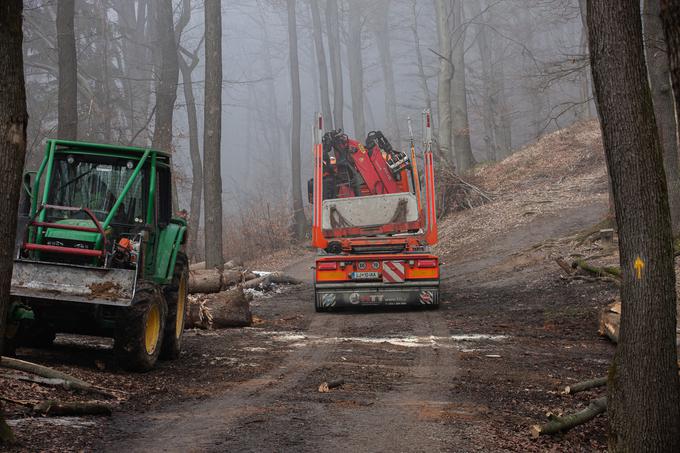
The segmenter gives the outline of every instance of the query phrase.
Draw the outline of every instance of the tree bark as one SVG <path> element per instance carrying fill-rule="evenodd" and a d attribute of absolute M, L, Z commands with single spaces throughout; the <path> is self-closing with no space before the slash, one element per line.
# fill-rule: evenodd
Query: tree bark
<path fill-rule="evenodd" d="M 23 4 L 22 0 L 7 0 L 0 3 L 0 81 L 0 155 L 0 177 L 3 182 L 3 194 L 0 198 L 0 212 L 4 213 L 0 220 L 0 351 L 2 351 L 7 317 L 13 263 L 18 206 L 26 147 L 26 130 L 28 118 L 26 104 L 22 43 L 23 38 L 22 27 L 22 14 Z M 10 443 L 14 436 L 4 420 L 2 408 L 0 406 L 0 443 Z"/>
<path fill-rule="evenodd" d="M 180 55 L 179 64 L 182 75 L 184 97 L 186 106 L 189 131 L 189 150 L 192 167 L 192 175 L 191 194 L 188 227 L 188 250 L 190 259 L 195 259 L 198 254 L 197 245 L 201 211 L 202 194 L 203 184 L 203 176 L 202 161 L 199 148 L 198 125 L 196 103 L 193 88 L 193 82 L 192 73 L 198 62 L 198 56 L 194 54 L 190 66 Z"/>
<path fill-rule="evenodd" d="M 390 4 L 390 0 L 380 0 L 373 6 L 376 25 L 374 29 L 374 33 L 383 75 L 386 119 L 387 126 L 386 128 L 388 135 L 393 143 L 397 144 L 398 149 L 401 145 L 401 140 L 397 108 L 396 87 L 395 89 L 393 62 L 390 43 L 389 8 Z"/>
<path fill-rule="evenodd" d="M 680 168 L 678 160 L 678 147 L 675 105 L 673 100 L 667 50 L 660 15 L 660 0 L 644 0 L 643 7 L 643 22 L 645 38 L 645 52 L 656 121 L 663 150 L 664 168 L 666 176 L 673 233 L 674 238 L 680 235 Z"/>
<path fill-rule="evenodd" d="M 222 63 L 222 35 L 221 0 L 205 0 L 204 12 L 205 16 L 205 74 L 204 143 L 203 147 L 204 153 L 203 171 L 204 181 L 204 210 L 205 248 L 206 268 L 221 268 L 224 262 L 223 251 L 222 224 L 222 188 L 221 165 Z"/>
<path fill-rule="evenodd" d="M 436 7 L 437 27 L 439 50 L 439 65 L 437 94 L 438 124 L 437 136 L 439 150 L 448 163 L 454 164 L 455 160 L 454 152 L 451 145 L 452 129 L 451 87 L 453 75 L 453 68 L 451 60 L 451 41 L 450 32 L 451 28 L 452 12 L 450 8 L 450 2 L 443 0 L 436 0 Z"/>
<path fill-rule="evenodd" d="M 342 69 L 341 58 L 341 45 L 339 27 L 339 14 L 337 0 L 327 0 L 326 13 L 326 17 L 328 32 L 328 42 L 330 58 L 330 64 L 333 86 L 333 119 L 332 124 L 334 129 L 344 129 L 343 113 L 344 107 L 344 93 Z"/>
<path fill-rule="evenodd" d="M 57 137 L 66 140 L 76 140 L 78 123 L 77 90 L 77 63 L 74 24 L 74 0 L 63 0 L 58 2 L 56 19 L 59 75 L 58 102 L 58 128 Z"/>
<path fill-rule="evenodd" d="M 676 346 L 676 306 L 675 279 L 671 224 L 662 154 L 644 57 L 639 2 L 630 0 L 615 3 L 588 0 L 587 17 L 590 46 L 590 59 L 608 169 L 610 173 L 619 237 L 620 265 L 623 279 L 621 289 L 622 311 L 619 342 L 609 373 L 608 390 L 608 408 L 610 424 L 609 451 L 680 451 L 680 398 Z"/>
<path fill-rule="evenodd" d="M 492 54 L 486 30 L 485 17 L 482 12 L 479 2 L 470 2 L 473 17 L 476 17 L 478 21 L 483 22 L 476 25 L 477 33 L 477 43 L 481 61 L 482 71 L 482 115 L 484 131 L 483 138 L 486 150 L 486 158 L 489 162 L 498 160 L 497 149 L 497 141 L 495 123 L 494 118 L 495 114 L 496 102 L 494 95 L 493 78 L 493 69 Z"/>
<path fill-rule="evenodd" d="M 182 14 L 176 28 L 178 46 L 177 57 L 183 83 L 183 92 L 187 114 L 187 119 L 189 131 L 189 152 L 191 161 L 192 177 L 188 226 L 188 251 L 190 260 L 195 260 L 199 252 L 197 248 L 198 240 L 198 231 L 200 223 L 203 181 L 202 159 L 200 154 L 197 112 L 193 83 L 193 73 L 199 62 L 198 54 L 200 46 L 192 53 L 185 52 L 189 62 L 186 61 L 181 48 L 181 34 L 191 19 L 191 0 L 183 0 Z"/>
<path fill-rule="evenodd" d="M 418 74 L 425 104 L 427 110 L 432 111 L 432 102 L 431 95 L 428 84 L 427 77 L 425 73 L 418 29 L 418 14 L 416 8 L 417 4 L 417 0 L 412 0 L 411 7 L 413 21 L 411 27 L 414 41 L 418 70 Z"/>
<path fill-rule="evenodd" d="M 361 48 L 362 42 L 361 38 L 362 28 L 362 8 L 360 0 L 349 0 L 349 31 L 347 48 L 349 73 L 350 77 L 350 87 L 352 103 L 352 111 L 354 130 L 354 135 L 358 140 L 363 141 L 366 137 L 366 133 L 364 103 L 364 91 L 363 68 L 362 53 Z"/>
<path fill-rule="evenodd" d="M 152 141 L 152 148 L 172 153 L 172 133 L 173 117 L 178 81 L 178 61 L 176 36 L 174 31 L 173 10 L 172 0 L 162 0 L 157 3 L 156 10 L 156 46 L 160 53 L 160 61 L 155 70 L 156 74 L 156 104 L 154 130 Z"/>
<path fill-rule="evenodd" d="M 292 105 L 291 118 L 291 161 L 292 193 L 294 217 L 294 228 L 297 239 L 303 238 L 306 230 L 307 222 L 303 209 L 303 205 L 301 187 L 301 157 L 300 153 L 301 141 L 301 96 L 298 51 L 297 28 L 295 6 L 295 0 L 287 0 L 289 51 Z"/>
<path fill-rule="evenodd" d="M 319 69 L 319 86 L 322 114 L 325 122 L 332 127 L 332 117 L 329 92 L 329 87 L 328 70 L 324 46 L 319 7 L 318 0 L 311 0 L 310 4 L 313 28 L 313 32 L 317 62 L 317 66 Z"/>
<path fill-rule="evenodd" d="M 462 0 L 458 0 L 453 7 L 454 29 L 452 36 L 452 64 L 454 69 L 451 87 L 452 140 L 452 148 L 457 160 L 457 167 L 460 172 L 466 171 L 476 163 L 472 151 L 470 139 L 470 127 L 468 117 L 467 91 L 465 57 L 465 33 L 466 27 L 464 23 Z"/>

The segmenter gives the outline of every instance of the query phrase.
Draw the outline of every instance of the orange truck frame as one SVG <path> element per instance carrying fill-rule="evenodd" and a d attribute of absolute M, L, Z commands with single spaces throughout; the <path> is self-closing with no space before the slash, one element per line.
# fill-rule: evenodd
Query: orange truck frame
<path fill-rule="evenodd" d="M 425 110 L 423 117 L 425 135 L 424 139 L 423 164 L 425 184 L 423 207 L 413 134 L 409 119 L 409 129 L 411 136 L 410 163 L 401 175 L 408 178 L 408 191 L 395 194 L 323 200 L 324 158 L 322 141 L 323 121 L 319 114 L 314 127 L 314 156 L 312 245 L 319 250 L 314 269 L 315 309 L 320 312 L 345 307 L 370 306 L 415 306 L 435 309 L 439 304 L 440 268 L 439 258 L 430 252 L 430 247 L 437 242 L 437 231 L 430 112 Z M 335 228 L 326 221 L 329 211 L 333 213 L 342 207 L 346 213 L 361 216 L 362 212 L 384 208 L 387 203 L 398 204 L 400 208 L 411 206 L 409 222 L 401 214 L 400 221 L 356 225 L 343 220 L 343 228 Z"/>

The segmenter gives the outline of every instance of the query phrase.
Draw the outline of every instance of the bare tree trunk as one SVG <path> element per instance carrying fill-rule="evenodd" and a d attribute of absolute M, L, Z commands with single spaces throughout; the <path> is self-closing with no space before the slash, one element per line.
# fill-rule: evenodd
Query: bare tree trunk
<path fill-rule="evenodd" d="M 10 290 L 15 244 L 17 215 L 26 145 L 26 132 L 28 117 L 27 113 L 22 48 L 22 0 L 5 0 L 0 5 L 0 81 L 0 155 L 0 176 L 3 182 L 3 194 L 0 198 L 0 212 L 5 213 L 0 219 L 0 352 L 2 351 L 10 296 Z M 2 408 L 0 406 L 0 444 L 7 444 L 13 442 L 13 433 L 5 423 Z"/>
<path fill-rule="evenodd" d="M 349 34 L 347 47 L 349 72 L 350 78 L 350 87 L 352 102 L 352 110 L 354 130 L 354 136 L 360 140 L 364 140 L 366 136 L 366 132 L 364 110 L 364 95 L 363 66 L 361 46 L 362 18 L 362 7 L 359 0 L 349 0 Z"/>
<path fill-rule="evenodd" d="M 77 94 L 77 64 L 74 25 L 74 0 L 63 0 L 58 2 L 56 19 L 59 75 L 58 104 L 58 138 L 68 140 L 76 140 L 77 136 L 78 117 Z"/>
<path fill-rule="evenodd" d="M 497 148 L 497 141 L 494 117 L 495 115 L 495 105 L 493 79 L 493 66 L 491 49 L 487 38 L 486 23 L 476 25 L 477 33 L 477 43 L 481 59 L 483 92 L 482 99 L 482 114 L 484 130 L 484 140 L 486 151 L 486 157 L 488 161 L 494 161 L 498 159 L 496 152 Z M 472 15 L 482 22 L 485 20 L 479 2 L 470 2 L 472 9 Z"/>
<path fill-rule="evenodd" d="M 452 64 L 454 68 L 451 89 L 452 135 L 452 147 L 457 160 L 458 171 L 466 171 L 476 163 L 472 151 L 470 139 L 470 127 L 468 117 L 468 112 L 465 59 L 465 29 L 462 0 L 458 0 L 453 7 L 454 29 L 452 36 Z"/>
<path fill-rule="evenodd" d="M 292 104 L 291 156 L 292 184 L 292 192 L 294 216 L 294 227 L 296 236 L 299 240 L 304 237 L 307 222 L 303 209 L 301 186 L 301 158 L 300 154 L 301 140 L 301 95 L 298 53 L 297 28 L 295 6 L 295 0 L 287 0 L 288 24 L 289 50 Z"/>
<path fill-rule="evenodd" d="M 619 341 L 608 378 L 609 451 L 680 451 L 680 397 L 676 345 L 676 295 L 671 223 L 662 155 L 644 57 L 639 2 L 630 1 L 613 3 L 596 0 L 588 0 L 587 17 L 590 46 L 590 59 L 607 163 L 611 178 L 619 236 L 620 265 L 622 272 L 621 298 L 622 302 Z"/>
<path fill-rule="evenodd" d="M 506 157 L 510 154 L 512 146 L 511 141 L 511 118 L 508 106 L 507 94 L 505 88 L 505 82 L 504 63 L 501 56 L 497 60 L 494 65 L 493 75 L 494 83 L 496 90 L 495 96 L 497 108 L 495 113 L 497 118 L 494 122 L 496 129 L 495 135 L 497 148 L 496 155 L 497 159 L 502 159 Z M 492 46 L 497 49 L 501 46 Z"/>
<path fill-rule="evenodd" d="M 451 2 L 444 0 L 436 0 L 435 4 L 436 6 L 437 28 L 439 49 L 439 66 L 437 95 L 438 123 L 438 146 L 441 153 L 452 166 L 455 161 L 455 157 L 451 142 L 452 132 L 452 127 L 451 88 L 454 69 L 451 60 L 452 53 L 451 48 L 451 39 L 450 35 L 452 15 L 451 6 Z"/>
<path fill-rule="evenodd" d="M 188 249 L 190 258 L 195 259 L 198 253 L 197 246 L 199 224 L 200 224 L 201 207 L 203 183 L 203 176 L 202 161 L 200 153 L 198 133 L 198 125 L 196 103 L 193 88 L 193 84 L 192 73 L 199 61 L 197 53 L 193 53 L 190 65 L 185 61 L 183 56 L 179 56 L 179 64 L 182 76 L 184 96 L 186 106 L 189 131 L 189 150 L 192 167 L 192 177 L 190 207 L 190 212 L 188 226 Z"/>
<path fill-rule="evenodd" d="M 374 34 L 378 50 L 383 76 L 383 80 L 385 92 L 385 107 L 388 135 L 394 143 L 398 143 L 397 147 L 401 146 L 401 140 L 398 116 L 397 111 L 397 104 L 393 64 L 390 43 L 389 10 L 390 0 L 379 0 L 373 6 L 376 25 L 374 29 Z"/>
<path fill-rule="evenodd" d="M 344 107 L 344 93 L 342 69 L 341 58 L 341 45 L 339 27 L 339 14 L 337 0 L 327 0 L 326 17 L 328 32 L 328 42 L 330 58 L 330 64 L 333 86 L 333 119 L 332 124 L 334 129 L 344 129 L 343 113 Z"/>
<path fill-rule="evenodd" d="M 644 0 L 643 6 L 646 59 L 656 119 L 664 155 L 664 166 L 668 189 L 670 211 L 674 237 L 680 236 L 680 169 L 678 159 L 678 147 L 675 105 L 673 101 L 667 50 L 660 15 L 660 0 Z"/>
<path fill-rule="evenodd" d="M 204 130 L 204 163 L 203 171 L 204 181 L 204 208 L 205 248 L 206 268 L 222 268 L 224 263 L 223 250 L 222 223 L 222 189 L 221 166 L 222 68 L 222 33 L 221 0 L 205 0 L 204 12 L 205 16 L 205 51 L 206 59 L 205 63 Z"/>
<path fill-rule="evenodd" d="M 163 151 L 172 152 L 172 129 L 174 108 L 176 97 L 179 70 L 178 65 L 177 44 L 174 29 L 172 0 L 162 0 L 157 3 L 156 11 L 157 37 L 156 43 L 160 53 L 160 63 L 156 70 L 156 104 L 154 134 L 152 140 L 152 147 Z"/>
<path fill-rule="evenodd" d="M 417 60 L 418 74 L 425 104 L 426 109 L 432 111 L 432 101 L 426 75 L 424 70 L 423 59 L 420 45 L 420 41 L 418 29 L 418 14 L 416 8 L 417 4 L 417 0 L 412 0 L 411 7 L 413 21 L 411 26 L 415 47 L 416 56 Z"/>
<path fill-rule="evenodd" d="M 317 66 L 319 69 L 319 83 L 321 103 L 322 113 L 324 120 L 330 125 L 332 125 L 332 116 L 330 103 L 328 71 L 324 46 L 319 7 L 318 0 L 311 0 L 310 5 L 312 18 L 314 39 L 317 61 Z"/>

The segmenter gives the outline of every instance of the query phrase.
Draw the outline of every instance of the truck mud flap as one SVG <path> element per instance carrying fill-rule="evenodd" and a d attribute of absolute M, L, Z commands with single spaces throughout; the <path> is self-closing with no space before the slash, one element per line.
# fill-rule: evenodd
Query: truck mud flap
<path fill-rule="evenodd" d="M 118 306 L 127 306 L 131 304 L 134 294 L 137 274 L 135 270 L 98 268 L 92 267 L 23 260 L 15 260 L 13 270 L 11 289 L 11 296 L 50 300 L 88 303 Z"/>
<path fill-rule="evenodd" d="M 316 287 L 316 306 L 322 309 L 329 309 L 345 307 L 372 306 L 407 306 L 436 307 L 439 303 L 439 286 L 416 286 L 394 287 L 385 286 L 367 287 L 335 287 Z"/>

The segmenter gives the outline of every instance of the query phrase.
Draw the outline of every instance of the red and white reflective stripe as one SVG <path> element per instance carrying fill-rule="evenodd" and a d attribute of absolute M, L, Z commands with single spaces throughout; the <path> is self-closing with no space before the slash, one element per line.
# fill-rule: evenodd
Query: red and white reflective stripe
<path fill-rule="evenodd" d="M 405 269 L 404 262 L 400 261 L 385 261 L 383 264 L 383 282 L 394 283 L 404 282 L 405 278 Z"/>

